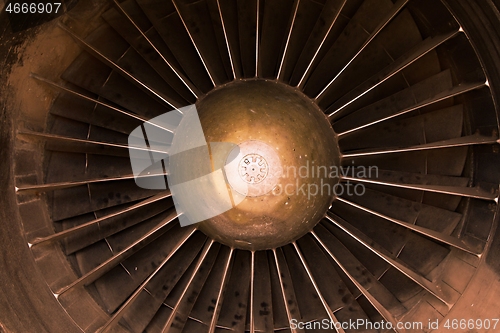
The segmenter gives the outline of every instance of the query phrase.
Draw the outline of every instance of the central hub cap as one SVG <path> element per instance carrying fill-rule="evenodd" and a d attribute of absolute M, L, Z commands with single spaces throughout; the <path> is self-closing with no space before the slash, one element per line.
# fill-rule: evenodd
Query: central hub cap
<path fill-rule="evenodd" d="M 279 157 L 276 151 L 269 145 L 263 142 L 255 140 L 249 140 L 239 144 L 228 156 L 226 160 L 227 167 L 225 169 L 226 177 L 231 189 L 241 195 L 249 197 L 256 197 L 268 194 L 276 187 L 280 180 L 282 169 L 282 165 Z M 240 162 L 237 164 L 230 164 L 232 159 Z"/>
<path fill-rule="evenodd" d="M 212 238 L 231 247 L 252 250 L 261 250 L 279 247 L 297 239 L 312 229 L 324 216 L 334 197 L 332 189 L 338 180 L 323 173 L 320 178 L 317 170 L 328 170 L 339 165 L 339 153 L 335 135 L 327 118 L 317 105 L 299 91 L 284 84 L 262 80 L 233 81 L 211 92 L 196 104 L 207 142 L 230 142 L 238 146 L 226 155 L 226 166 L 224 170 L 229 192 L 232 197 L 233 208 L 199 224 L 199 229 Z"/>
<path fill-rule="evenodd" d="M 266 160 L 261 156 L 257 154 L 249 154 L 242 158 L 239 164 L 239 170 L 240 176 L 243 180 L 249 184 L 256 184 L 262 182 L 266 177 L 268 173 L 268 165 Z"/>

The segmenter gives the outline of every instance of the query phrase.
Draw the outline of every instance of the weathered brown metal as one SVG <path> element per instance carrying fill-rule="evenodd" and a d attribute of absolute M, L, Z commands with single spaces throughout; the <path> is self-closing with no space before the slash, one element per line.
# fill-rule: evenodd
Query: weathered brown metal
<path fill-rule="evenodd" d="M 275 170 L 280 168 L 281 177 L 276 177 L 271 185 L 266 180 L 275 176 L 267 174 L 266 179 L 256 184 L 250 184 L 251 188 L 262 186 L 262 195 L 247 195 L 242 202 L 232 209 L 220 215 L 200 223 L 200 230 L 217 240 L 232 247 L 253 250 L 271 249 L 288 243 L 310 231 L 324 215 L 333 199 L 333 187 L 339 180 L 335 177 L 329 177 L 331 168 L 339 166 L 339 153 L 336 137 L 325 115 L 310 99 L 295 89 L 275 81 L 259 80 L 248 80 L 234 82 L 215 90 L 199 101 L 197 107 L 207 142 L 230 142 L 239 144 L 245 152 L 259 154 L 265 158 L 267 167 Z M 233 196 L 242 195 L 232 189 Z M 269 157 L 274 154 L 279 158 Z M 265 146 L 271 147 L 271 152 Z"/>

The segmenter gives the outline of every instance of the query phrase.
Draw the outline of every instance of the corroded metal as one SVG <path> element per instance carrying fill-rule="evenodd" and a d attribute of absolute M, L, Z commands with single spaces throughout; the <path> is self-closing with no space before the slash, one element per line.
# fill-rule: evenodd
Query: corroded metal
<path fill-rule="evenodd" d="M 248 163 L 265 166 L 257 170 L 250 170 L 259 180 L 248 178 L 249 191 L 243 201 L 225 213 L 200 223 L 200 229 L 211 237 L 232 247 L 254 250 L 269 249 L 289 243 L 311 230 L 324 215 L 333 199 L 333 187 L 339 180 L 335 177 L 330 177 L 329 170 L 339 165 L 339 152 L 335 135 L 326 117 L 316 104 L 297 90 L 274 81 L 258 80 L 234 82 L 213 91 L 196 104 L 207 142 L 231 142 L 239 144 L 241 151 L 245 152 L 241 159 L 243 164 L 246 156 L 262 156 L 266 161 L 250 161 Z M 232 184 L 230 173 L 227 180 L 234 196 L 241 195 Z M 237 169 L 236 177 L 242 177 Z M 275 177 L 276 169 L 280 173 Z M 241 166 L 238 159 L 237 167 Z"/>

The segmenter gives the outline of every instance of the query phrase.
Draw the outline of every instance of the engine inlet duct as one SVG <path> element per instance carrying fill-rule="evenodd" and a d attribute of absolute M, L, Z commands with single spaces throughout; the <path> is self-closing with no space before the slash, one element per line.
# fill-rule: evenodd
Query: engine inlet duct
<path fill-rule="evenodd" d="M 490 333 L 500 330 L 500 231 L 499 224 L 500 167 L 500 7 L 495 0 L 0 0 L 0 317 L 0 332 L 29 333 L 443 333 L 448 331 Z"/>

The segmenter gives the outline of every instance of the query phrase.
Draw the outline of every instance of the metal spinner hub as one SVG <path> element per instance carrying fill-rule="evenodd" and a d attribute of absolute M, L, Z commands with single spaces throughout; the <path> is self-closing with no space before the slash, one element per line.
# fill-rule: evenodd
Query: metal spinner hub
<path fill-rule="evenodd" d="M 239 145 L 227 155 L 225 175 L 232 198 L 233 208 L 199 224 L 200 230 L 216 240 L 232 247 L 253 250 L 269 249 L 284 245 L 300 237 L 312 229 L 325 214 L 333 199 L 333 192 L 329 190 L 338 182 L 336 178 L 320 177 L 312 170 L 304 170 L 323 166 L 328 169 L 339 164 L 339 153 L 334 133 L 329 122 L 322 111 L 307 97 L 295 89 L 277 82 L 263 80 L 236 81 L 211 92 L 196 104 L 200 119 L 207 142 L 230 142 Z"/>

